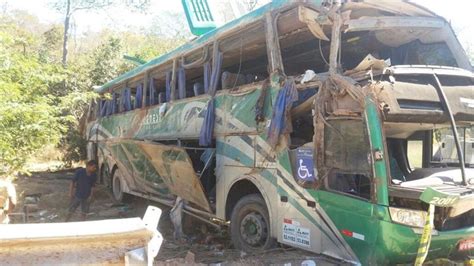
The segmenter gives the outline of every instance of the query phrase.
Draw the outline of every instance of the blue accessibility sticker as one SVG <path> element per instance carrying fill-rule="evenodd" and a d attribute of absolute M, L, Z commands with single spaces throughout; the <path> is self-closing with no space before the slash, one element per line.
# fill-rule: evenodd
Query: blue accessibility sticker
<path fill-rule="evenodd" d="M 305 182 L 309 182 L 316 181 L 316 177 L 314 172 L 313 153 L 313 149 L 309 148 L 299 148 L 297 149 L 296 150 L 296 163 L 295 167 L 296 171 L 296 175 L 298 179 Z"/>

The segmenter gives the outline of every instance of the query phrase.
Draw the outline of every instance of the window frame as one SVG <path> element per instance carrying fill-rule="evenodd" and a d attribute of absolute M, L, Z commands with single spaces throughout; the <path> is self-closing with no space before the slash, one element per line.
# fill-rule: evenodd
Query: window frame
<path fill-rule="evenodd" d="M 324 168 L 324 172 L 325 174 L 320 177 L 323 178 L 322 183 L 321 189 L 330 192 L 369 202 L 373 202 L 374 193 L 375 193 L 373 181 L 374 180 L 373 165 L 373 160 L 371 152 L 371 148 L 369 130 L 367 125 L 366 120 L 361 117 L 332 117 L 330 118 L 326 118 L 326 122 L 335 121 L 351 121 L 359 121 L 362 125 L 361 124 L 363 131 L 365 140 L 367 141 L 367 158 L 371 158 L 368 162 L 368 166 L 367 173 L 363 173 L 358 171 L 353 171 L 352 173 L 350 169 L 343 169 L 337 168 L 327 165 L 326 154 L 326 145 L 325 130 L 329 126 L 325 124 L 318 133 L 322 135 L 321 141 L 323 141 L 322 145 L 322 164 L 321 164 Z M 358 195 L 345 192 L 335 189 L 329 185 L 329 178 L 335 178 L 336 174 L 346 174 L 361 175 L 365 175 L 369 181 L 370 185 L 369 199 Z"/>

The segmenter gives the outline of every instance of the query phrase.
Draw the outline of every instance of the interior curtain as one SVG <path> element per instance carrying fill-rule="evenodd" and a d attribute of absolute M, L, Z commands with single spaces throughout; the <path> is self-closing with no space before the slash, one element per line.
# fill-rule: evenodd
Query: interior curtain
<path fill-rule="evenodd" d="M 152 78 L 150 78 L 149 83 L 149 94 L 147 100 L 147 106 L 149 106 L 157 104 L 155 101 L 155 90 L 154 79 Z"/>
<path fill-rule="evenodd" d="M 135 100 L 135 109 L 140 108 L 142 107 L 143 93 L 143 85 L 141 84 L 139 84 L 137 88 Z"/>
<path fill-rule="evenodd" d="M 166 96 L 165 94 L 166 98 L 166 102 L 169 102 L 171 97 L 171 77 L 172 73 L 171 72 L 167 72 L 166 75 L 166 91 L 165 89 Z"/>
<path fill-rule="evenodd" d="M 268 137 L 268 141 L 271 146 L 274 147 L 277 145 L 280 134 L 288 134 L 292 132 L 291 115 L 291 109 L 294 102 L 298 100 L 298 93 L 293 79 L 288 79 L 285 83 L 283 88 L 279 91 L 273 109 L 272 120 L 271 118 L 270 126 L 267 133 Z"/>
<path fill-rule="evenodd" d="M 212 97 L 208 103 L 202 127 L 200 132 L 199 145 L 202 146 L 207 146 L 211 145 L 212 141 L 212 137 L 214 129 L 215 119 L 215 100 L 214 98 L 216 93 L 220 75 L 223 57 L 222 52 L 217 52 L 213 61 L 212 71 L 207 71 L 212 73 L 208 79 L 208 87 L 205 86 L 205 91 Z M 204 79 L 206 84 L 206 70 L 205 72 Z"/>
<path fill-rule="evenodd" d="M 178 71 L 178 95 L 179 99 L 183 99 L 186 98 L 186 79 L 185 70 L 182 66 Z"/>

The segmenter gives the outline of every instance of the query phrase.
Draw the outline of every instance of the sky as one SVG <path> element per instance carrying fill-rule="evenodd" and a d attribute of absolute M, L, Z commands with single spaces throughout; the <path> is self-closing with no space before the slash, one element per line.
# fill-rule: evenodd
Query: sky
<path fill-rule="evenodd" d="M 154 16 L 158 15 L 162 12 L 184 12 L 180 0 L 150 0 L 151 4 L 147 14 L 132 13 L 124 7 L 111 9 L 106 12 L 96 12 L 84 11 L 76 13 L 74 19 L 77 32 L 95 31 L 99 31 L 104 28 L 110 28 L 119 30 L 129 26 L 138 28 L 150 26 Z M 412 0 L 416 3 L 426 7 L 450 21 L 460 40 L 463 45 L 469 44 L 474 47 L 474 18 L 473 20 L 474 1 L 470 0 Z M 62 15 L 55 11 L 50 4 L 53 0 L 0 0 L 0 11 L 5 12 L 16 9 L 24 10 L 38 17 L 41 22 L 48 23 L 61 23 L 63 19 Z M 207 0 L 212 8 L 219 4 L 219 0 Z M 222 18 L 216 13 L 216 19 L 219 25 L 223 23 Z M 260 5 L 269 0 L 259 0 Z"/>

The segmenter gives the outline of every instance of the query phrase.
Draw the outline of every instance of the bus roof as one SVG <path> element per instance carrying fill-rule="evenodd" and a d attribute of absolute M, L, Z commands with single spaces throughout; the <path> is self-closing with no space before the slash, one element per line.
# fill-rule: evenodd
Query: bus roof
<path fill-rule="evenodd" d="M 296 1 L 280 0 L 274 0 L 269 3 L 245 15 L 207 33 L 198 37 L 191 41 L 184 44 L 170 52 L 155 58 L 123 74 L 95 89 L 96 93 L 105 93 L 111 88 L 131 78 L 141 74 L 148 70 L 160 65 L 178 56 L 202 46 L 214 38 L 218 38 L 224 33 L 251 23 L 263 18 L 266 13 L 279 9 L 285 6 L 293 5 L 299 2 L 318 6 L 322 4 L 323 0 Z M 402 15 L 409 15 L 436 16 L 434 13 L 425 8 L 409 2 L 404 1 L 391 3 L 393 2 L 381 4 L 376 0 L 366 0 L 361 3 L 350 3 L 347 9 L 362 8 L 374 8 Z"/>

